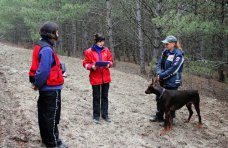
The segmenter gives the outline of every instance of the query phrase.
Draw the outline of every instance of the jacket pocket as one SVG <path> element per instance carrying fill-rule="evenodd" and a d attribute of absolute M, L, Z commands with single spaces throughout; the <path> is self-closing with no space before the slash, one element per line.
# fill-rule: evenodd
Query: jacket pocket
<path fill-rule="evenodd" d="M 51 69 L 50 74 L 47 80 L 47 85 L 50 86 L 55 86 L 62 85 L 64 82 L 64 80 L 62 76 L 62 71 L 60 70 L 52 70 Z"/>

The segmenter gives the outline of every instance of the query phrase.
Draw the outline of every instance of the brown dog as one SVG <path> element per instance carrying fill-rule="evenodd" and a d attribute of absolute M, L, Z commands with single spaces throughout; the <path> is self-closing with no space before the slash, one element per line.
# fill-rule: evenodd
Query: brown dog
<path fill-rule="evenodd" d="M 172 129 L 172 122 L 171 111 L 174 111 L 182 108 L 185 104 L 188 109 L 189 113 L 189 116 L 186 122 L 189 122 L 191 117 L 193 113 L 191 106 L 193 104 L 195 107 L 199 120 L 198 127 L 201 128 L 202 126 L 201 118 L 200 114 L 200 110 L 199 106 L 200 100 L 199 94 L 197 90 L 167 90 L 159 85 L 158 80 L 155 80 L 155 82 L 152 78 L 152 83 L 150 84 L 145 92 L 146 94 L 150 94 L 152 93 L 160 97 L 158 98 L 161 99 L 162 103 L 162 107 L 161 108 L 165 113 L 165 121 L 164 128 L 161 132 L 160 135 L 164 135 L 164 134 Z"/>

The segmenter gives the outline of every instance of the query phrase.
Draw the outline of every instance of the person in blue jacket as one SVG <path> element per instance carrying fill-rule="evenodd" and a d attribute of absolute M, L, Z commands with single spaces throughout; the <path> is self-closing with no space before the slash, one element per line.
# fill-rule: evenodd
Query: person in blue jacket
<path fill-rule="evenodd" d="M 177 39 L 175 36 L 167 36 L 162 42 L 165 46 L 165 48 L 162 53 L 160 60 L 158 61 L 157 68 L 157 77 L 160 82 L 161 86 L 169 90 L 177 90 L 180 85 L 181 85 L 182 75 L 183 64 L 184 62 L 183 52 Z M 164 121 L 164 116 L 163 118 L 164 112 L 165 111 L 161 110 L 161 100 L 159 100 L 159 96 L 156 97 L 157 105 L 157 110 L 156 115 L 152 116 L 151 115 L 150 121 L 155 122 L 162 122 L 161 125 L 163 125 Z M 172 112 L 172 117 L 174 120 L 175 116 L 175 112 Z"/>
<path fill-rule="evenodd" d="M 29 75 L 30 81 L 34 90 L 39 90 L 39 98 L 37 103 L 38 111 L 38 120 L 41 138 L 43 143 L 46 147 L 67 148 L 68 146 L 59 138 L 59 134 L 58 125 L 60 120 L 61 106 L 61 89 L 62 91 L 64 81 L 62 76 L 62 72 L 59 59 L 57 55 L 54 50 L 54 46 L 58 39 L 58 24 L 49 21 L 44 23 L 40 30 L 40 34 L 41 38 L 35 47 L 33 52 L 32 65 L 30 69 Z"/>

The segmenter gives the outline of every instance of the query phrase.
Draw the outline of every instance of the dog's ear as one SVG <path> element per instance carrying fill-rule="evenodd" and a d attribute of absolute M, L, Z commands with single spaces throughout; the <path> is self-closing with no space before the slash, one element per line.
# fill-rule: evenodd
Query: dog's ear
<path fill-rule="evenodd" d="M 154 84 L 159 84 L 159 81 L 158 77 L 155 77 Z"/>
<path fill-rule="evenodd" d="M 152 77 L 151 85 L 152 84 L 153 86 L 154 82 L 154 77 Z"/>
<path fill-rule="evenodd" d="M 157 78 L 156 76 L 155 83 L 158 83 L 159 81 L 158 76 Z"/>
<path fill-rule="evenodd" d="M 157 77 L 152 77 L 152 83 L 153 85 L 157 83 L 158 80 Z"/>

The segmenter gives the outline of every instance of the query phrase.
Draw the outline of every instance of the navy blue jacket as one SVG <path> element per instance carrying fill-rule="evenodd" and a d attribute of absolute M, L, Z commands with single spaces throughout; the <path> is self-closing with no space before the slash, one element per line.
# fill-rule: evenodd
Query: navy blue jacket
<path fill-rule="evenodd" d="M 179 48 L 175 48 L 170 52 L 169 50 L 165 49 L 162 53 L 161 57 L 157 65 L 157 75 L 159 75 L 159 77 L 163 82 L 163 86 L 167 88 L 176 88 L 180 86 L 182 77 L 182 72 L 184 59 L 182 50 L 178 49 Z"/>

